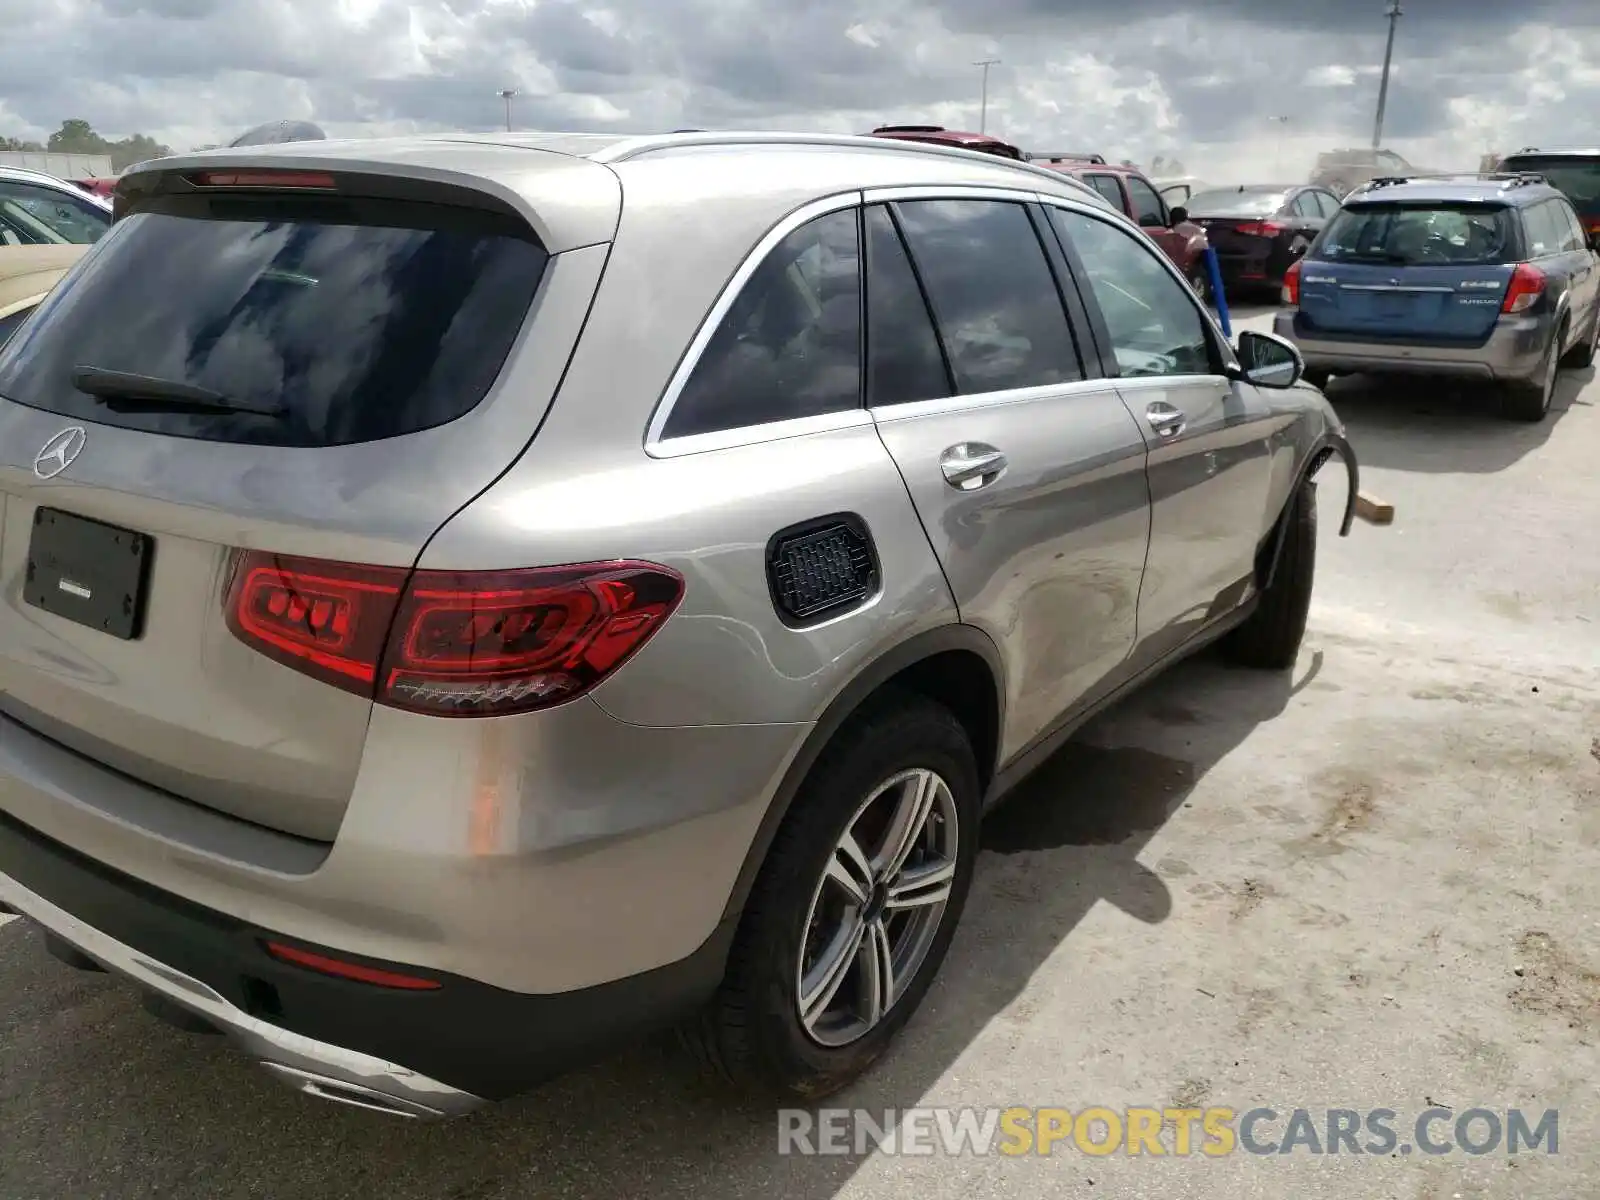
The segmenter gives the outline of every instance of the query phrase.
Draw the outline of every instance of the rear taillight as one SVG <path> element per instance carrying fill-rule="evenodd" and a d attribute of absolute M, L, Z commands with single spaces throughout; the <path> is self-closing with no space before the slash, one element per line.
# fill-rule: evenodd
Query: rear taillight
<path fill-rule="evenodd" d="M 627 561 L 497 572 L 443 572 L 365 567 L 247 552 L 238 562 L 226 601 L 228 627 L 246 644 L 290 667 L 385 705 L 439 716 L 502 715 L 547 707 L 586 693 L 646 643 L 676 609 L 685 588 L 680 574 L 653 564 Z"/>
<path fill-rule="evenodd" d="M 1282 301 L 1285 306 L 1297 307 L 1300 302 L 1302 260 L 1297 260 L 1289 266 L 1285 273 L 1282 291 Z"/>
<path fill-rule="evenodd" d="M 1532 307 L 1544 293 L 1547 285 L 1547 278 L 1541 270 L 1524 262 L 1515 267 L 1505 294 L 1501 311 L 1506 314 L 1520 313 Z"/>
<path fill-rule="evenodd" d="M 1275 222 L 1267 221 L 1257 222 L 1252 221 L 1241 223 L 1235 227 L 1237 233 L 1248 236 L 1275 238 L 1285 231 L 1286 227 Z"/>

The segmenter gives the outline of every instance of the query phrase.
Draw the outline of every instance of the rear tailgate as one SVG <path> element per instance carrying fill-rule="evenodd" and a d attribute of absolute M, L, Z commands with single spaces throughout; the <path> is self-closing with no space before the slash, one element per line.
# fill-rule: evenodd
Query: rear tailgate
<path fill-rule="evenodd" d="M 1519 255 L 1518 231 L 1506 206 L 1474 202 L 1416 201 L 1348 205 L 1330 221 L 1301 266 L 1300 318 L 1308 331 L 1389 341 L 1477 344 L 1487 339 L 1494 328 Z"/>
<path fill-rule="evenodd" d="M 563 236 L 561 223 L 541 221 L 471 175 L 334 163 L 334 188 L 192 187 L 194 175 L 156 180 L 158 195 L 139 199 L 0 355 L 0 713 L 118 770 L 187 799 L 296 836 L 328 841 L 336 834 L 362 755 L 371 701 L 276 663 L 230 634 L 223 607 L 237 548 L 383 566 L 410 566 L 437 528 L 506 469 L 533 435 L 574 345 L 604 261 L 604 245 Z M 614 229 L 619 192 L 610 171 L 582 160 L 523 152 L 515 184 L 535 207 L 541 186 L 584 200 Z M 170 401 L 86 394 L 84 366 L 185 384 L 258 411 L 180 411 Z"/>
<path fill-rule="evenodd" d="M 1367 264 L 1337 263 L 1307 259 L 1302 264 L 1300 307 L 1306 329 L 1339 335 L 1368 336 L 1382 340 L 1478 344 L 1488 337 L 1496 324 L 1513 269 L 1509 264 L 1474 267 L 1390 267 Z"/>

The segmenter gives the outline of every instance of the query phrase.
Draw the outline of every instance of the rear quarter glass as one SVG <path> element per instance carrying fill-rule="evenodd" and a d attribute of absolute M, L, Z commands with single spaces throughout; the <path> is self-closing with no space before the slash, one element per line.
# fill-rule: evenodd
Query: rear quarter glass
<path fill-rule="evenodd" d="M 549 259 L 532 230 L 508 215 L 411 201 L 218 196 L 169 198 L 125 218 L 39 311 L 39 318 L 0 350 L 0 397 L 75 419 L 200 440 L 298 447 L 340 446 L 400 436 L 451 422 L 475 408 L 497 378 L 524 321 Z M 81 365 L 193 385 L 279 416 L 118 409 L 76 390 L 71 376 Z"/>

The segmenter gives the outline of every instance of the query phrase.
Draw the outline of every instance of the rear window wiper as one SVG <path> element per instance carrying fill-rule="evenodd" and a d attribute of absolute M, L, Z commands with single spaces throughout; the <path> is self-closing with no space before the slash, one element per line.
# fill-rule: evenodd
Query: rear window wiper
<path fill-rule="evenodd" d="M 256 415 L 279 419 L 287 416 L 286 408 L 235 399 L 210 389 L 186 383 L 133 373 L 81 365 L 73 369 L 71 380 L 76 389 L 94 397 L 113 411 L 161 411 Z"/>

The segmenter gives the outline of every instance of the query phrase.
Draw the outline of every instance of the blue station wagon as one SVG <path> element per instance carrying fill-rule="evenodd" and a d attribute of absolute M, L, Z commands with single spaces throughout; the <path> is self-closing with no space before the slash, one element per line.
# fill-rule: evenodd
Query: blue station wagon
<path fill-rule="evenodd" d="M 1306 361 L 1306 378 L 1321 387 L 1332 375 L 1366 372 L 1463 377 L 1491 382 L 1500 389 L 1507 418 L 1537 422 L 1547 414 L 1561 366 L 1590 366 L 1600 337 L 1600 259 L 1567 197 L 1534 174 L 1503 176 L 1376 179 L 1353 193 L 1286 278 L 1274 330 L 1297 345 Z"/>

